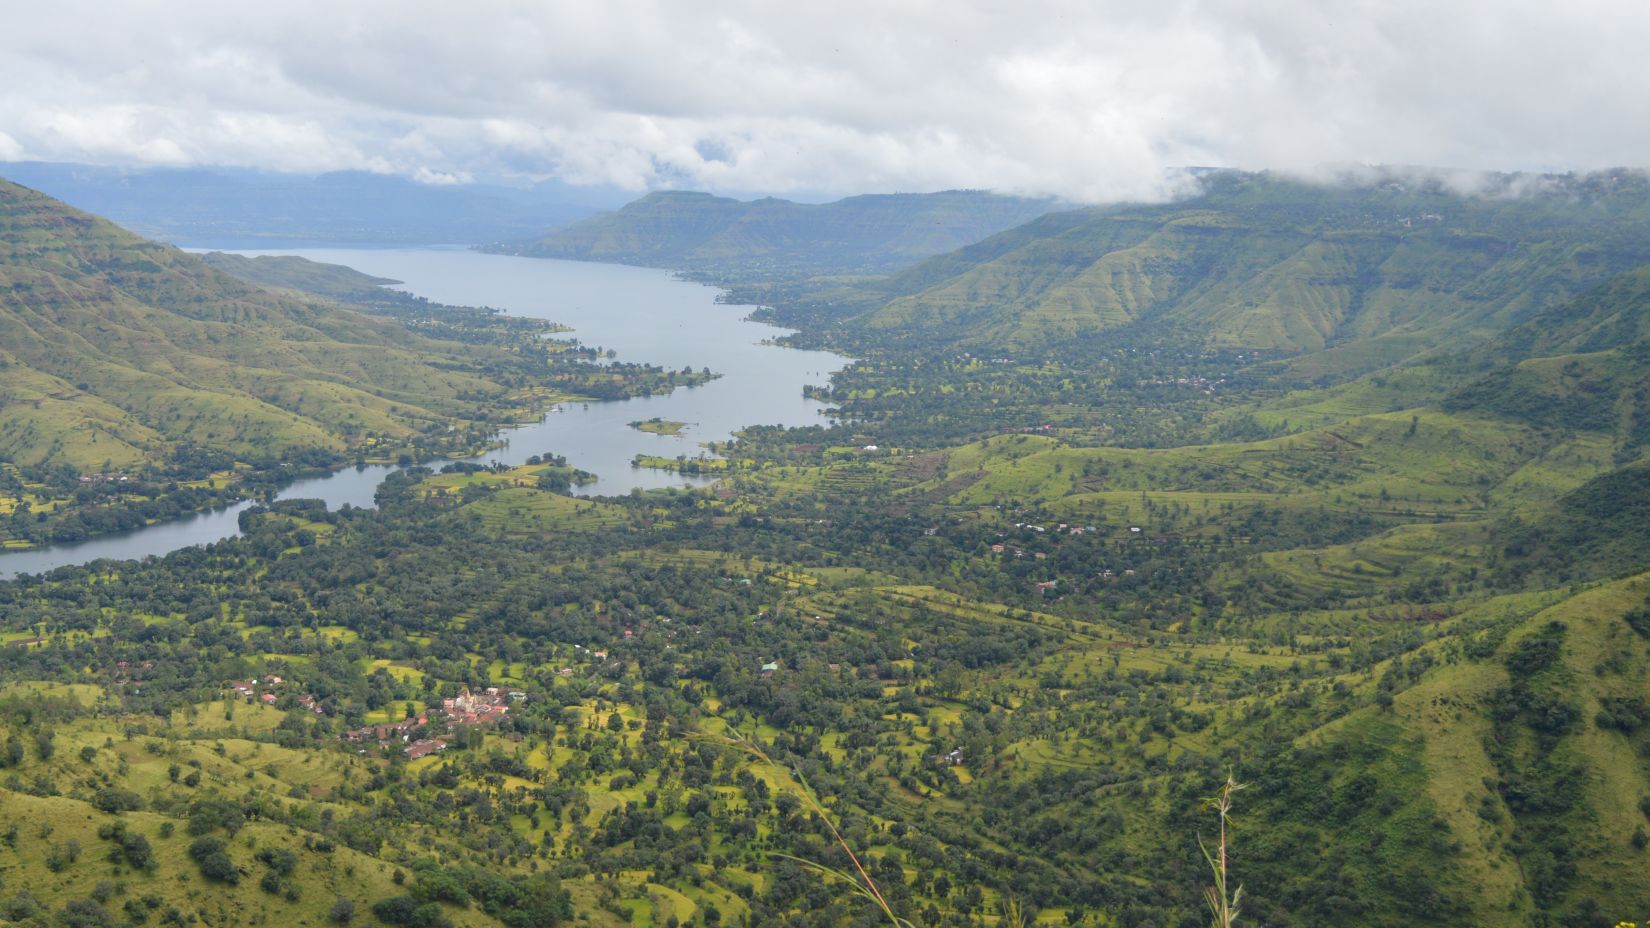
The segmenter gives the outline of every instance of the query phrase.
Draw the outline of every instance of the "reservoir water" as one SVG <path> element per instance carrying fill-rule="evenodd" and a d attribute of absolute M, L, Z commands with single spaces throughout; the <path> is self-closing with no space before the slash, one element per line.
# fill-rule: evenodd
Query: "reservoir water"
<path fill-rule="evenodd" d="M 439 303 L 493 307 L 515 315 L 546 319 L 573 327 L 568 335 L 588 346 L 614 350 L 619 360 L 650 363 L 673 369 L 707 367 L 723 376 L 703 386 L 679 389 L 667 395 L 617 401 L 565 404 L 536 423 L 502 432 L 502 446 L 476 460 L 514 465 L 541 453 L 565 454 L 570 465 L 597 474 L 597 482 L 577 489 L 582 494 L 617 495 L 640 489 L 702 484 L 707 480 L 630 466 L 636 454 L 696 456 L 702 443 L 725 440 L 747 425 L 803 425 L 823 423 L 823 404 L 803 397 L 803 386 L 824 383 L 848 360 L 833 353 L 787 349 L 768 343 L 785 331 L 746 319 L 747 308 L 716 303 L 717 290 L 675 278 L 667 271 L 626 266 L 490 255 L 452 247 L 448 249 L 308 249 L 244 254 L 293 254 L 403 281 L 402 288 Z M 0 580 L 105 558 L 130 560 L 236 536 L 242 504 L 124 533 L 76 543 L 0 554 Z M 374 490 L 393 467 L 367 466 L 295 482 L 280 493 L 278 499 L 319 498 L 330 506 L 372 507 Z M 689 423 L 678 436 L 660 436 L 630 428 L 627 423 L 655 417 Z"/>

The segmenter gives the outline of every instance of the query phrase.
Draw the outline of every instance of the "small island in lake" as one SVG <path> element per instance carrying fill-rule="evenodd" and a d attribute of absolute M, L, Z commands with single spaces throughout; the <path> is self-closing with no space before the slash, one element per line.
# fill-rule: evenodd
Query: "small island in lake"
<path fill-rule="evenodd" d="M 629 427 L 645 432 L 659 435 L 672 436 L 678 435 L 687 428 L 688 423 L 654 417 L 647 420 L 632 421 L 628 423 Z"/>
<path fill-rule="evenodd" d="M 690 476 L 701 476 L 727 473 L 732 465 L 727 459 L 702 456 L 691 458 L 681 454 L 673 459 L 660 455 L 637 454 L 632 460 L 632 467 L 653 469 Z"/>

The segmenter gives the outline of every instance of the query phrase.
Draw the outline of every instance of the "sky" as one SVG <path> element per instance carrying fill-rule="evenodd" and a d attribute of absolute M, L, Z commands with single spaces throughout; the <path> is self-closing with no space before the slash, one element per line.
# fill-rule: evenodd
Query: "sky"
<path fill-rule="evenodd" d="M 764 2 L 493 0 L 284 0 L 252 4 L 226 0 L 0 0 L 0 161 L 43 160 L 119 165 L 227 165 L 302 172 L 363 168 L 438 183 L 553 178 L 578 185 L 827 194 L 981 188 L 1092 201 L 1165 198 L 1185 184 L 1177 168 L 1211 166 L 1310 172 L 1332 164 L 1424 165 L 1467 170 L 1568 171 L 1650 163 L 1650 4 L 1640 0 L 1195 0 Z"/>

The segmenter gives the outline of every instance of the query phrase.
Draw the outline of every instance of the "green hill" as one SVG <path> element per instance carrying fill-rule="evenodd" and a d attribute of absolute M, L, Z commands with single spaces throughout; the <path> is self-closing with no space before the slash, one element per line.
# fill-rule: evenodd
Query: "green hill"
<path fill-rule="evenodd" d="M 1333 356 L 1321 363 L 1344 369 L 1375 368 L 1461 338 L 1482 337 L 1518 324 L 1650 259 L 1650 184 L 1639 175 L 1625 172 L 1577 177 L 1500 179 L 1501 187 L 1469 196 L 1395 174 L 1382 184 L 1322 187 L 1264 175 L 1226 173 L 1210 176 L 1200 197 L 1168 205 L 1085 211 L 1050 216 L 856 289 L 824 293 L 794 313 L 838 320 L 845 338 L 874 342 L 891 338 L 1000 350 L 1068 349 L 1091 343 L 1167 343 Z"/>
<path fill-rule="evenodd" d="M 301 257 L 288 255 L 260 255 L 255 257 L 216 251 L 201 255 L 202 260 L 212 267 L 245 281 L 269 287 L 290 289 L 348 302 L 379 297 L 384 286 L 401 283 L 397 280 L 369 275 L 346 266 L 312 261 Z"/>
<path fill-rule="evenodd" d="M 347 839 L 317 834 L 312 825 L 361 812 L 348 798 L 351 784 L 374 764 L 350 755 L 327 756 L 273 743 L 281 714 L 263 706 L 211 702 L 189 707 L 169 718 L 101 716 L 90 711 L 97 687 L 23 684 L 0 688 L 0 698 L 15 726 L 6 732 L 14 738 L 25 724 L 41 726 L 24 758 L 9 754 L 4 765 L 13 788 L 26 776 L 30 786 L 0 791 L 0 876 L 9 892 L 0 916 L 22 926 L 56 924 L 78 915 L 116 924 L 114 911 L 128 923 L 260 924 L 273 915 L 288 924 L 313 927 L 370 923 L 376 903 L 407 893 L 430 868 L 404 855 L 390 860 L 366 830 Z M 445 924 L 458 928 L 498 928 L 506 913 L 493 905 L 470 907 L 440 905 Z M 565 912 L 565 897 L 553 881 L 544 881 L 553 916 Z M 201 851 L 216 848 L 218 866 Z"/>
<path fill-rule="evenodd" d="M 248 487 L 355 458 L 393 459 L 401 453 L 466 452 L 482 445 L 500 424 L 520 418 L 551 381 L 540 325 L 520 332 L 482 312 L 440 314 L 400 293 L 409 306 L 385 305 L 376 315 L 290 289 L 270 289 L 234 278 L 171 246 L 151 242 L 25 188 L 0 180 L 0 464 L 0 543 L 64 541 L 143 524 L 244 496 Z M 404 308 L 414 311 L 405 319 L 384 318 Z"/>
<path fill-rule="evenodd" d="M 1054 201 L 1003 196 L 977 191 L 857 196 L 825 204 L 803 204 L 772 198 L 746 202 L 695 192 L 675 191 L 652 193 L 616 211 L 581 220 L 531 243 L 496 246 L 498 250 L 533 256 L 662 266 L 715 277 L 731 277 L 743 280 L 830 274 L 884 273 L 977 241 L 1057 208 Z"/>
<path fill-rule="evenodd" d="M 1650 266 L 1644 266 L 1614 278 L 1565 305 L 1556 307 L 1513 329 L 1498 339 L 1498 348 L 1522 358 L 1545 355 L 1578 354 L 1640 346 L 1650 342 Z"/>
<path fill-rule="evenodd" d="M 329 303 L 281 294 L 243 283 L 170 246 L 150 242 L 21 187 L 0 182 L 0 390 L 0 456 L 18 463 L 66 462 L 84 470 L 136 466 L 165 459 L 186 443 L 223 449 L 244 460 L 276 458 L 303 448 L 342 451 L 376 441 L 405 442 L 420 434 L 491 417 L 508 404 L 508 390 L 485 374 L 503 355 L 417 336 L 401 326 Z"/>
<path fill-rule="evenodd" d="M 1650 444 L 1650 265 L 1618 277 L 1561 306 L 1549 310 L 1499 336 L 1470 357 L 1491 371 L 1445 399 L 1446 409 L 1476 409 L 1551 428 L 1592 430 L 1612 434 L 1618 460 L 1628 461 Z"/>

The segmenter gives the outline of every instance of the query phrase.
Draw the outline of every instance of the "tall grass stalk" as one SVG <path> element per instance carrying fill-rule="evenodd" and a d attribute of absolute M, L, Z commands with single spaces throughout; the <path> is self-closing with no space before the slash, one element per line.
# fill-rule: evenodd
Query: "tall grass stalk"
<path fill-rule="evenodd" d="M 1227 780 L 1218 793 L 1206 801 L 1206 805 L 1217 812 L 1219 821 L 1219 836 L 1216 852 L 1211 852 L 1199 835 L 1198 844 L 1213 873 L 1213 885 L 1205 887 L 1205 898 L 1211 912 L 1213 928 L 1231 928 L 1238 916 L 1243 890 L 1241 883 L 1233 890 L 1229 890 L 1230 878 L 1228 855 L 1228 827 L 1234 794 L 1245 787 L 1237 782 L 1229 770 Z"/>
<path fill-rule="evenodd" d="M 786 767 L 773 760 L 756 742 L 746 737 L 731 725 L 727 725 L 728 743 L 752 755 L 770 767 L 786 770 L 796 782 L 803 797 L 809 807 L 826 826 L 851 863 L 853 869 L 852 873 L 815 861 L 777 852 L 773 856 L 790 860 L 847 884 L 859 895 L 875 904 L 889 924 L 897 928 L 917 928 L 910 921 L 897 915 L 852 848 L 838 829 L 799 769 Z"/>

